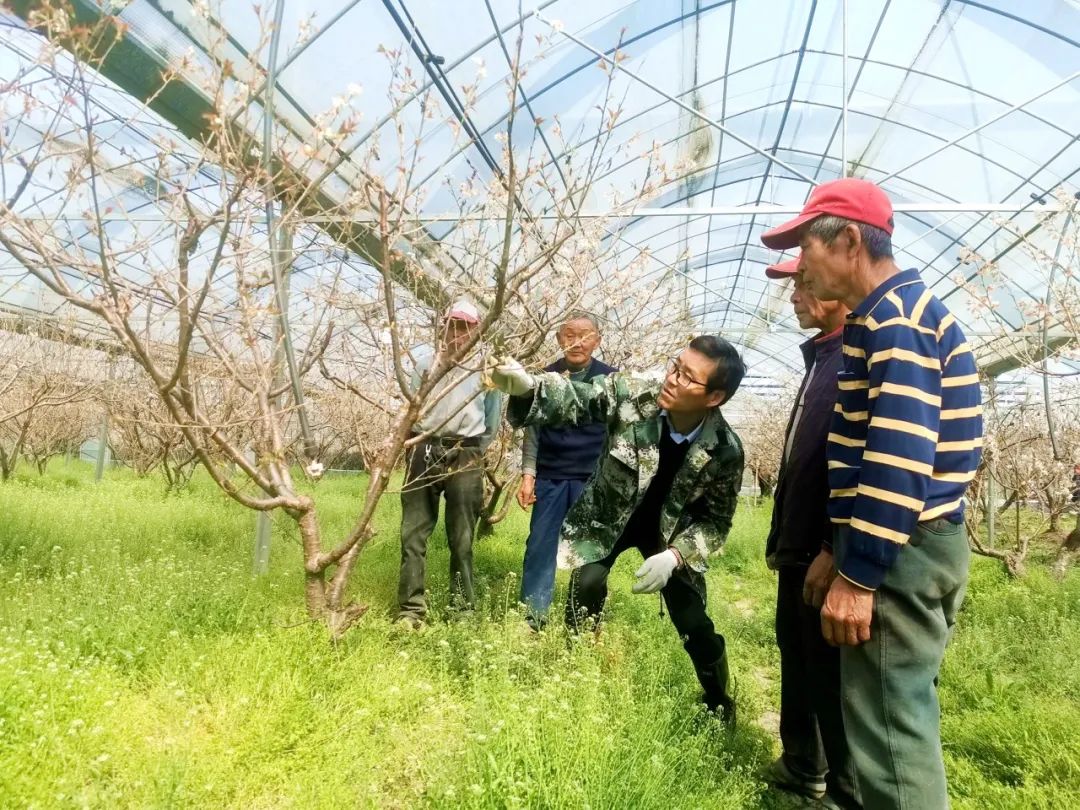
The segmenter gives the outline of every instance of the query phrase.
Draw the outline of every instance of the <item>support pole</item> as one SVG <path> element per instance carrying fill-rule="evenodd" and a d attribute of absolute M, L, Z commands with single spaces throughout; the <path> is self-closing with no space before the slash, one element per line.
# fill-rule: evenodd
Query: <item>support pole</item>
<path fill-rule="evenodd" d="M 1053 283 L 1062 248 L 1069 232 L 1076 206 L 1075 203 L 1066 216 L 1049 272 L 1043 307 L 1041 337 L 1043 358 L 1042 363 L 1042 383 L 1044 399 L 1044 406 L 1049 438 L 1051 444 L 1054 461 L 1059 462 L 1064 460 L 1057 437 L 1051 398 L 1049 364 L 1051 350 L 1048 339 L 1051 300 L 1053 296 Z"/>
<path fill-rule="evenodd" d="M 996 494 L 995 481 L 996 465 L 992 455 L 987 461 L 986 474 L 987 479 L 986 492 L 985 516 L 988 547 L 994 548 L 996 544 Z M 996 396 L 997 392 L 996 377 L 990 377 L 987 382 L 987 391 L 989 400 L 996 411 Z"/>
<path fill-rule="evenodd" d="M 843 0 L 842 7 L 842 80 L 841 139 L 842 177 L 849 177 L 847 134 L 848 136 L 848 47 L 847 28 L 848 16 L 848 0 Z"/>
<path fill-rule="evenodd" d="M 265 511 L 257 512 L 255 538 L 253 554 L 253 576 L 262 576 L 269 572 L 270 549 L 272 521 L 269 512 Z"/>
<path fill-rule="evenodd" d="M 700 102 L 697 90 L 698 78 L 699 0 L 682 0 L 681 55 L 680 95 L 688 96 L 696 109 Z M 679 145 L 679 157 L 681 162 L 693 161 L 696 169 L 698 164 L 694 157 L 699 140 L 694 134 L 696 119 L 680 108 L 678 119 Z M 689 275 L 689 235 L 691 218 L 687 217 L 681 220 L 678 226 L 678 240 L 680 248 L 680 270 L 679 277 L 682 283 L 681 299 L 684 307 L 689 308 L 689 294 L 687 282 Z M 704 176 L 691 173 L 682 181 L 686 187 L 687 208 L 693 209 L 700 180 Z"/>
<path fill-rule="evenodd" d="M 288 290 L 292 261 L 292 233 L 275 213 L 276 193 L 272 183 L 273 169 L 274 102 L 276 92 L 277 58 L 282 28 L 284 0 L 277 0 L 269 49 L 267 82 L 264 97 L 262 163 L 267 178 L 265 213 L 270 241 L 270 260 L 278 314 L 277 346 L 282 347 L 306 456 L 314 461 L 315 447 L 308 421 L 298 365 L 296 361 L 289 324 Z"/>
<path fill-rule="evenodd" d="M 278 312 L 274 325 L 273 387 L 280 387 L 284 365 L 288 365 L 305 447 L 310 446 L 310 436 L 292 347 L 288 321 L 290 280 L 292 264 L 292 229 L 275 215 L 275 194 L 272 182 L 272 149 L 278 53 L 282 31 L 284 0 L 276 0 L 268 59 L 269 66 L 264 95 L 262 162 L 267 179 L 265 211 L 269 240 L 269 257 Z M 269 570 L 271 519 L 267 511 L 257 513 L 253 558 L 253 576 L 265 575 Z M 271 410 L 280 410 L 281 401 L 271 401 Z"/>
<path fill-rule="evenodd" d="M 99 432 L 96 463 L 95 470 L 95 481 L 100 482 L 103 478 L 104 469 L 107 462 L 109 453 L 108 446 L 109 423 L 110 425 L 108 406 L 106 405 L 103 410 L 103 414 Z M 114 375 L 114 363 L 111 357 L 109 363 L 108 379 L 111 383 Z"/>
<path fill-rule="evenodd" d="M 261 511 L 257 513 L 253 557 L 253 576 L 262 576 L 269 572 L 272 521 L 270 512 Z M 275 347 L 273 359 L 274 376 L 273 381 L 274 388 L 280 388 L 284 383 L 287 364 L 287 348 L 285 344 L 282 319 L 274 319 L 274 335 Z M 284 256 L 292 256 L 293 236 L 291 228 L 279 223 L 273 235 L 277 239 L 270 249 Z M 277 301 L 280 306 L 287 308 L 289 303 L 291 263 L 280 276 L 280 283 L 277 287 Z M 281 396 L 271 403 L 273 409 L 281 409 Z M 255 462 L 253 453 L 250 461 Z"/>
<path fill-rule="evenodd" d="M 103 414 L 99 431 L 97 453 L 95 471 L 95 481 L 100 482 L 103 478 L 104 467 L 107 461 L 108 449 L 109 415 L 107 408 Z"/>
<path fill-rule="evenodd" d="M 272 521 L 268 511 L 257 511 L 256 516 L 256 524 L 253 549 L 252 575 L 257 577 L 268 573 L 269 567 Z M 255 465 L 257 460 L 253 449 L 249 448 L 244 455 L 250 464 Z"/>

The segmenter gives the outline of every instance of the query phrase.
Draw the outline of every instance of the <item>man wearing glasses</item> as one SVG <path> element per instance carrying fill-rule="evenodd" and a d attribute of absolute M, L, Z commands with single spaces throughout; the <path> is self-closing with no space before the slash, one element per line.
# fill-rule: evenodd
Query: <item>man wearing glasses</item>
<path fill-rule="evenodd" d="M 635 547 L 646 560 L 637 571 L 633 593 L 660 592 L 704 690 L 704 703 L 731 723 L 736 709 L 729 691 L 729 669 L 725 642 L 706 613 L 705 571 L 708 557 L 722 546 L 729 531 L 742 479 L 744 458 L 741 442 L 723 418 L 718 406 L 730 400 L 745 374 L 745 365 L 734 347 L 722 338 L 707 335 L 697 337 L 669 364 L 663 381 L 642 379 L 621 372 L 585 383 L 575 382 L 553 373 L 528 374 L 516 360 L 505 360 L 491 372 L 492 385 L 511 395 L 507 418 L 516 426 L 603 423 L 607 435 L 598 467 L 564 521 L 560 537 L 565 559 L 574 567 L 565 617 L 570 628 L 596 627 L 607 595 L 607 575 L 621 553 Z"/>

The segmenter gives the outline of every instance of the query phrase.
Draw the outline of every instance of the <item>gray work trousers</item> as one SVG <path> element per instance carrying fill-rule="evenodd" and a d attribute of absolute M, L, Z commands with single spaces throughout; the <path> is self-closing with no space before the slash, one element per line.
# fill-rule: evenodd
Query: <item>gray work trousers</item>
<path fill-rule="evenodd" d="M 401 497 L 402 516 L 401 531 L 401 559 L 398 591 L 399 617 L 422 619 L 426 616 L 425 581 L 427 544 L 438 520 L 440 496 L 446 500 L 445 517 L 446 531 L 450 553 L 450 607 L 470 610 L 474 604 L 472 561 L 472 546 L 475 528 L 482 508 L 483 494 L 482 451 L 477 447 L 450 444 L 443 439 L 423 442 L 413 447 L 407 454 L 406 475 Z"/>
<path fill-rule="evenodd" d="M 875 593 L 870 641 L 855 647 L 842 647 L 840 651 L 843 722 L 864 806 L 870 810 L 945 810 L 949 805 L 940 736 L 940 715 L 937 688 L 938 675 L 947 643 L 966 590 L 970 554 L 964 526 L 941 518 L 919 524 Z M 837 565 L 842 566 L 847 542 L 847 526 L 842 526 L 833 538 Z"/>

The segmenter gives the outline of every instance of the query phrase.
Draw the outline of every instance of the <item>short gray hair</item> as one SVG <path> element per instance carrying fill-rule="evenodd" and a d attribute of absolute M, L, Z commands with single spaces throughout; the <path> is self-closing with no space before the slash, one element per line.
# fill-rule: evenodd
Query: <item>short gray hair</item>
<path fill-rule="evenodd" d="M 560 325 L 559 329 L 572 321 L 579 320 L 585 320 L 589 321 L 595 331 L 599 334 L 601 331 L 599 322 L 597 317 L 591 313 L 583 310 L 573 310 L 565 317 Z"/>
<path fill-rule="evenodd" d="M 866 248 L 871 260 L 889 259 L 893 258 L 892 244 L 890 234 L 884 230 L 868 224 L 833 215 L 823 215 L 811 221 L 807 226 L 806 234 L 816 237 L 826 244 L 831 244 L 837 236 L 847 225 L 852 224 L 856 225 L 860 232 L 862 241 Z"/>

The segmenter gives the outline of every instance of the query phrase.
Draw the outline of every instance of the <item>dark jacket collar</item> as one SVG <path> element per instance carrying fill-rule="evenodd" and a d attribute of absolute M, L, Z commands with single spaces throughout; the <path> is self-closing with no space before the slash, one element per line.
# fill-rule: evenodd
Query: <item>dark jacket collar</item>
<path fill-rule="evenodd" d="M 565 357 L 560 357 L 547 368 L 547 369 L 558 373 L 570 372 L 566 362 Z M 570 373 L 575 373 L 586 372 L 586 374 L 590 373 L 599 361 L 593 356 L 586 367 Z"/>
<path fill-rule="evenodd" d="M 816 358 L 826 356 L 840 350 L 843 333 L 843 327 L 841 327 L 828 334 L 820 334 L 803 342 L 800 347 L 807 371 L 815 362 Z"/>

